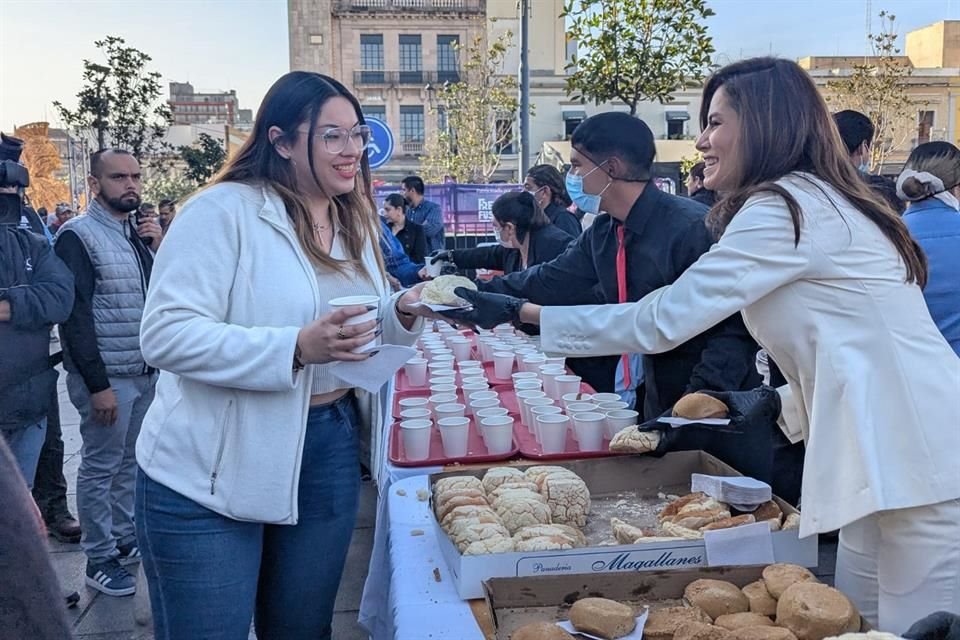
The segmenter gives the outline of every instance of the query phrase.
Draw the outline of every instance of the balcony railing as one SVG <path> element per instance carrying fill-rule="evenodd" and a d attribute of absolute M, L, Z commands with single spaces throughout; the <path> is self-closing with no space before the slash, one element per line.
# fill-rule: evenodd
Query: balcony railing
<path fill-rule="evenodd" d="M 333 0 L 333 10 L 334 14 L 364 12 L 389 12 L 406 13 L 410 12 L 439 13 L 456 13 L 485 14 L 485 0 Z"/>
<path fill-rule="evenodd" d="M 422 87 L 428 85 L 438 86 L 448 82 L 455 83 L 460 81 L 460 73 L 456 71 L 396 71 L 374 70 L 356 70 L 354 74 L 354 86 L 415 86 Z"/>
<path fill-rule="evenodd" d="M 400 146 L 403 154 L 412 155 L 422 155 L 424 148 L 424 142 L 420 141 L 403 141 Z"/>

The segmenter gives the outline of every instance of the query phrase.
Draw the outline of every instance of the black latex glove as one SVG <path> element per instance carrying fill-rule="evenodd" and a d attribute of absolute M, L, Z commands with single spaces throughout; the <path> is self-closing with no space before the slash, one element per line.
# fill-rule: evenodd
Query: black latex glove
<path fill-rule="evenodd" d="M 723 435 L 741 435 L 752 430 L 768 429 L 771 421 L 776 421 L 781 412 L 781 401 L 779 395 L 773 387 L 764 385 L 751 390 L 726 392 L 698 391 L 724 402 L 728 406 L 730 423 L 726 425 L 712 425 L 693 422 L 679 427 L 659 422 L 659 418 L 645 422 L 638 427 L 643 431 L 659 431 L 661 435 L 660 442 L 654 455 L 662 455 L 670 451 L 706 449 L 712 448 L 710 444 Z M 672 409 L 665 412 L 661 417 L 672 417 Z"/>
<path fill-rule="evenodd" d="M 903 637 L 913 640 L 960 640 L 960 616 L 948 612 L 940 611 L 929 615 L 913 624 Z"/>
<path fill-rule="evenodd" d="M 442 311 L 441 314 L 459 323 L 471 325 L 487 329 L 491 329 L 499 325 L 518 321 L 520 309 L 527 300 L 500 294 L 484 292 L 458 287 L 454 292 L 457 296 L 471 304 L 473 308 L 465 310 Z"/>
<path fill-rule="evenodd" d="M 431 253 L 427 256 L 428 260 L 427 264 L 431 264 L 439 261 L 451 263 L 453 262 L 453 252 L 448 250 L 438 250 Z"/>

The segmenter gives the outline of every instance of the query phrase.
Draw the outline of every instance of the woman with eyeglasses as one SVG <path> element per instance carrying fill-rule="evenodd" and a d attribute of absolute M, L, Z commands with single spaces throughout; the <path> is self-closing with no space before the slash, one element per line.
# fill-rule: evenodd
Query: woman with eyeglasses
<path fill-rule="evenodd" d="M 572 201 L 566 190 L 563 177 L 557 169 L 550 165 L 542 164 L 533 166 L 528 172 L 523 183 L 524 190 L 533 194 L 537 202 L 544 211 L 551 223 L 574 237 L 578 237 L 583 231 L 579 218 L 569 210 Z"/>
<path fill-rule="evenodd" d="M 156 259 L 140 332 L 145 360 L 161 370 L 155 400 L 147 414 L 137 444 L 136 524 L 158 640 L 246 638 L 253 618 L 259 639 L 330 639 L 334 603 L 358 509 L 360 437 L 372 425 L 362 408 L 376 405 L 337 377 L 338 364 L 363 362 L 377 343 L 412 345 L 423 327 L 408 308 L 420 299 L 417 289 L 390 295 L 378 246 L 380 227 L 370 189 L 370 172 L 366 149 L 371 136 L 356 98 L 337 80 L 317 73 L 293 72 L 278 79 L 264 99 L 249 139 L 210 186 L 186 202 Z M 334 307 L 330 301 L 343 296 L 364 296 L 355 305 Z"/>
<path fill-rule="evenodd" d="M 497 244 L 492 246 L 450 250 L 432 254 L 432 258 L 454 263 L 458 269 L 486 269 L 500 271 L 506 274 L 525 270 L 538 264 L 550 261 L 562 253 L 573 240 L 571 236 L 551 223 L 533 195 L 525 190 L 502 194 L 492 204 L 493 229 Z"/>

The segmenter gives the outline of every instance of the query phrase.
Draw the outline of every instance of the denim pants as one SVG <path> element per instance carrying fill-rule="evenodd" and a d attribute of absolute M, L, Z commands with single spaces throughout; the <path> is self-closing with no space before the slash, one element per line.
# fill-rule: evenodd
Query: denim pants
<path fill-rule="evenodd" d="M 68 393 L 81 418 L 80 430 L 83 443 L 77 481 L 77 501 L 78 515 L 82 529 L 81 547 L 91 562 L 102 562 L 119 554 L 116 546 L 130 544 L 135 540 L 133 513 L 136 472 L 135 445 L 143 419 L 154 397 L 157 374 L 128 377 L 110 377 L 110 383 L 118 402 L 117 421 L 112 425 L 104 425 L 94 420 L 90 394 L 80 374 L 68 373 L 67 378 Z"/>
<path fill-rule="evenodd" d="M 148 478 L 141 469 L 137 479 L 136 524 L 150 595 L 156 640 L 246 640 L 253 618 L 259 640 L 330 640 L 334 604 L 357 514 L 359 494 L 358 418 L 352 393 L 329 405 L 309 409 L 300 475 L 298 501 L 299 519 L 296 525 L 272 525 L 237 521 L 214 512 Z"/>
<path fill-rule="evenodd" d="M 32 489 L 38 462 L 45 438 L 46 426 L 46 418 L 43 418 L 38 422 L 13 429 L 2 429 L 0 433 L 6 442 L 11 451 L 28 488 Z"/>

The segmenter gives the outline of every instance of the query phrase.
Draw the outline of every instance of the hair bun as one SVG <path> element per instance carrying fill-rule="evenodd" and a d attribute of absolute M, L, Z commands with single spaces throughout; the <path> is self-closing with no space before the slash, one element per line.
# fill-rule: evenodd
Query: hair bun
<path fill-rule="evenodd" d="M 919 178 L 912 176 L 905 179 L 900 187 L 907 199 L 912 201 L 925 199 L 935 193 L 933 186 L 928 182 L 921 181 Z"/>

